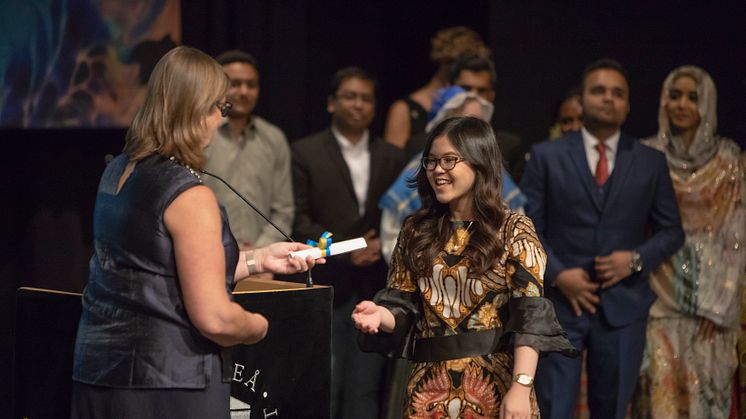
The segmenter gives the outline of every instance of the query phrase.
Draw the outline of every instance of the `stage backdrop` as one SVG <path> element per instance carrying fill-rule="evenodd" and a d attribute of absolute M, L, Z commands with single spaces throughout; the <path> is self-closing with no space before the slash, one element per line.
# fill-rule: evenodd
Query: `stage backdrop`
<path fill-rule="evenodd" d="M 141 103 L 150 72 L 159 58 L 181 41 L 180 0 L 133 0 L 129 1 L 107 0 L 5 0 L 0 3 L 0 26 L 2 33 L 0 40 L 0 127 L 27 128 L 84 127 L 126 127 Z"/>

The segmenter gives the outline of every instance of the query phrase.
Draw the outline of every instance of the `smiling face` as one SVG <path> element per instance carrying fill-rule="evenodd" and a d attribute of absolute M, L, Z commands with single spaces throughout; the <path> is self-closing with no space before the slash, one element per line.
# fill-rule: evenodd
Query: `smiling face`
<path fill-rule="evenodd" d="M 583 110 L 581 104 L 580 96 L 572 96 L 572 97 L 565 99 L 560 106 L 558 112 L 558 121 L 562 134 L 580 130 L 582 126 L 583 116 Z"/>
<path fill-rule="evenodd" d="M 259 96 L 259 76 L 257 70 L 250 64 L 242 62 L 233 62 L 222 66 L 231 83 L 227 93 L 227 99 L 233 106 L 230 112 L 230 117 L 247 118 L 254 112 Z"/>
<path fill-rule="evenodd" d="M 668 99 L 665 106 L 666 112 L 670 121 L 671 129 L 675 132 L 682 132 L 696 130 L 700 122 L 700 117 L 698 107 L 698 97 L 696 81 L 692 77 L 686 76 L 679 76 L 673 83 L 668 93 Z"/>
<path fill-rule="evenodd" d="M 375 114 L 375 88 L 373 82 L 355 77 L 350 77 L 342 81 L 334 96 L 328 97 L 327 111 L 332 114 L 332 121 L 336 128 L 343 132 L 361 132 L 368 128 L 372 121 Z"/>
<path fill-rule="evenodd" d="M 433 170 L 426 170 L 427 178 L 438 202 L 448 205 L 454 218 L 463 220 L 472 219 L 473 195 L 476 173 L 467 161 L 459 161 L 451 170 L 444 170 L 439 162 Z M 427 157 L 437 159 L 448 156 L 463 158 L 445 134 L 433 141 Z"/>

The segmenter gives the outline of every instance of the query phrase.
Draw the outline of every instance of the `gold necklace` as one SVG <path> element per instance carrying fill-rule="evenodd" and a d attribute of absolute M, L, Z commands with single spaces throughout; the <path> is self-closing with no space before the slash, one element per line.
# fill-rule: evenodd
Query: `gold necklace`
<path fill-rule="evenodd" d="M 471 220 L 464 230 L 458 229 L 455 230 L 455 236 L 448 242 L 449 248 L 445 250 L 449 253 L 455 252 L 465 246 L 469 236 L 469 230 L 473 223 Z"/>

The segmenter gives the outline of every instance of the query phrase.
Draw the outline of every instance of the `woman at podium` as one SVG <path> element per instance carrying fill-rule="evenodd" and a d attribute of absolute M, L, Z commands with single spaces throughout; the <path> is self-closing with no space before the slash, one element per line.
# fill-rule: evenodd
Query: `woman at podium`
<path fill-rule="evenodd" d="M 376 295 L 375 301 L 362 301 L 351 314 L 357 328 L 365 333 L 361 342 L 364 349 L 413 360 L 414 365 L 409 378 L 404 417 L 538 417 L 539 413 L 533 386 L 533 379 L 540 351 L 557 351 L 573 357 L 576 353 L 558 322 L 551 302 L 543 297 L 543 278 L 546 256 L 530 219 L 507 208 L 501 197 L 501 156 L 492 128 L 485 122 L 472 116 L 446 119 L 429 134 L 416 180 L 423 207 L 405 220 L 392 256 L 387 287 Z"/>
<path fill-rule="evenodd" d="M 315 263 L 312 259 L 288 258 L 289 252 L 309 247 L 298 243 L 277 243 L 247 252 L 240 252 L 228 224 L 226 215 L 210 189 L 202 184 L 200 170 L 205 159 L 203 152 L 231 105 L 223 100 L 230 82 L 214 59 L 193 48 L 177 47 L 166 54 L 156 65 L 149 80 L 147 94 L 128 131 L 124 152 L 109 163 L 100 180 L 94 212 L 94 248 L 75 348 L 73 372 L 72 418 L 133 417 L 177 417 L 184 418 L 229 417 L 231 363 L 229 345 L 258 343 L 267 333 L 268 321 L 260 314 L 248 312 L 230 299 L 234 282 L 256 272 L 293 273 L 306 270 Z"/>

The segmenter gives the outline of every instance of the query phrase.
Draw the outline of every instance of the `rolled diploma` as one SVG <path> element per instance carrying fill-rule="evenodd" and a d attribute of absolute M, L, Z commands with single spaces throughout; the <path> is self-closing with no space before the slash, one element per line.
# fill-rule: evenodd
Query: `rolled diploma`
<path fill-rule="evenodd" d="M 329 247 L 329 251 L 326 257 L 350 252 L 367 247 L 367 243 L 364 238 L 361 237 L 339 242 L 333 242 Z M 317 247 L 310 248 L 298 251 L 290 252 L 289 257 L 298 257 L 305 258 L 310 255 L 315 259 L 321 258 L 321 249 Z"/>

